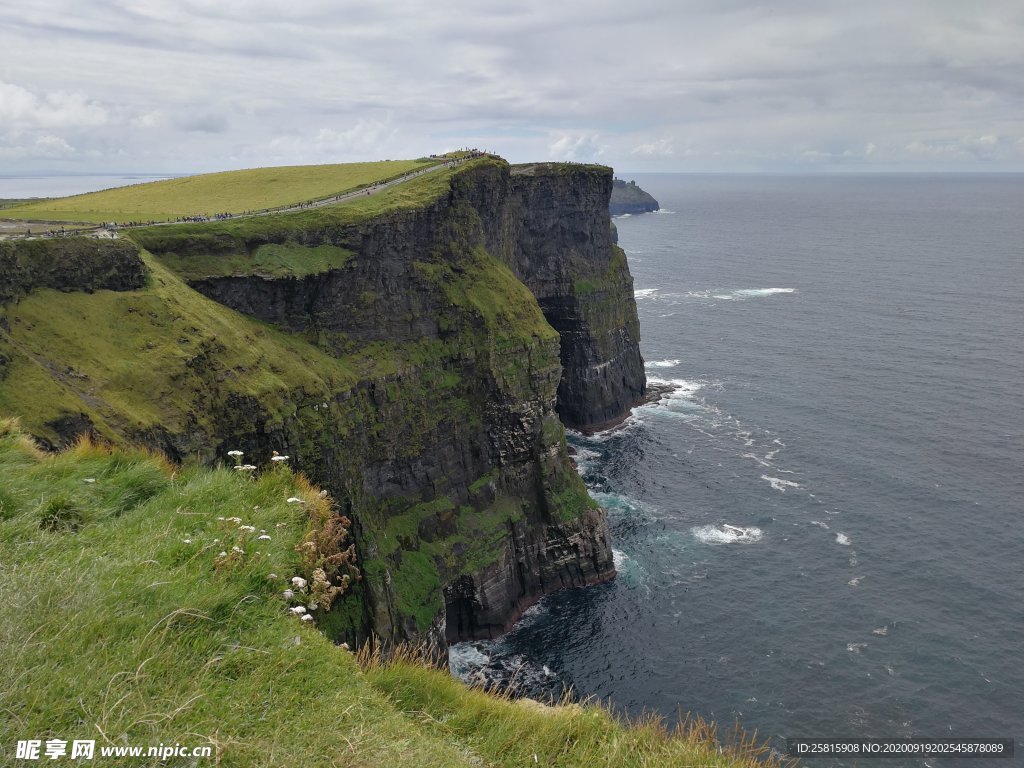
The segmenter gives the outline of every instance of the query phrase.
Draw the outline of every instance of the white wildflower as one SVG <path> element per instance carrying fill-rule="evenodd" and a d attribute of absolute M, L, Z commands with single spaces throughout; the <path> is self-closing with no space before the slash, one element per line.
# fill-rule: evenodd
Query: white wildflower
<path fill-rule="evenodd" d="M 271 462 L 281 462 L 288 461 L 290 457 L 286 455 L 276 455 L 271 457 Z"/>
<path fill-rule="evenodd" d="M 263 534 L 265 535 L 260 535 L 257 540 L 264 540 L 268 541 L 272 539 L 269 535 Z"/>
<path fill-rule="evenodd" d="M 244 554 L 244 549 L 241 548 L 237 546 L 233 546 L 232 548 L 232 552 L 242 554 Z"/>
<path fill-rule="evenodd" d="M 305 622 L 310 622 L 314 620 L 313 616 L 307 613 L 301 616 L 301 620 Z"/>
<path fill-rule="evenodd" d="M 302 605 L 292 606 L 289 610 L 294 614 L 297 615 L 306 614 L 306 607 Z"/>
<path fill-rule="evenodd" d="M 305 592 L 308 584 L 307 580 L 298 576 L 294 576 L 291 580 L 293 587 L 300 592 Z"/>
<path fill-rule="evenodd" d="M 267 575 L 268 580 L 276 580 L 279 576 L 275 573 L 271 573 Z"/>
<path fill-rule="evenodd" d="M 286 501 L 286 503 L 291 504 L 297 504 L 295 503 L 301 504 L 306 503 L 301 498 L 295 497 L 289 497 Z"/>
<path fill-rule="evenodd" d="M 317 602 L 313 601 L 314 602 L 310 602 L 308 606 L 310 610 L 317 610 L 319 606 Z"/>
<path fill-rule="evenodd" d="M 256 530 L 254 526 L 248 525 L 239 525 L 239 531 L 253 532 Z"/>
<path fill-rule="evenodd" d="M 221 551 L 218 556 L 219 557 L 225 557 L 227 556 L 227 552 L 225 551 Z"/>
<path fill-rule="evenodd" d="M 238 450 L 232 450 L 227 452 L 227 455 L 233 457 L 240 457 L 245 454 L 242 451 Z"/>
<path fill-rule="evenodd" d="M 92 484 L 96 482 L 96 478 L 85 478 L 84 481 L 86 483 Z"/>
<path fill-rule="evenodd" d="M 325 498 L 328 496 L 328 492 L 325 488 L 320 491 L 320 496 Z"/>
<path fill-rule="evenodd" d="M 183 543 L 187 544 L 191 544 L 192 543 L 192 539 L 188 538 L 184 538 L 186 539 L 183 539 Z"/>

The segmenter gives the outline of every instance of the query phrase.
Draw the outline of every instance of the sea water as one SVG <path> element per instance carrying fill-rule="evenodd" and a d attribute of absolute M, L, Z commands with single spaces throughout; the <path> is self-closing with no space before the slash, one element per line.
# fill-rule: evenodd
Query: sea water
<path fill-rule="evenodd" d="M 570 435 L 580 473 L 609 516 L 619 576 L 613 583 L 550 595 L 501 640 L 454 647 L 455 664 L 468 675 L 475 652 L 488 662 L 514 658 L 523 681 L 560 682 L 629 714 L 695 712 L 730 729 L 735 720 L 782 750 L 787 737 L 996 737 L 1024 739 L 1024 361 L 1024 175 L 720 176 L 651 174 L 635 178 L 661 202 L 661 212 L 615 219 L 634 277 L 648 377 L 676 385 L 661 402 L 636 409 L 623 428 L 594 436 Z M 924 762 L 886 760 L 886 766 Z"/>

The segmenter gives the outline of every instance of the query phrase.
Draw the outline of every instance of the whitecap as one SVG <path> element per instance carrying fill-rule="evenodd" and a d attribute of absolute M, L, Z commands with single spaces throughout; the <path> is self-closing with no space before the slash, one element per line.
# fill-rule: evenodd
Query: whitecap
<path fill-rule="evenodd" d="M 734 291 L 733 295 L 737 297 L 757 297 L 793 293 L 797 290 L 793 288 L 761 288 L 759 289 L 742 289 Z"/>
<path fill-rule="evenodd" d="M 674 214 L 677 212 L 670 210 L 660 208 L 648 213 L 659 214 Z"/>
<path fill-rule="evenodd" d="M 875 635 L 882 636 L 886 636 L 888 633 L 888 629 L 887 625 L 882 627 L 873 629 L 872 632 Z"/>
<path fill-rule="evenodd" d="M 666 360 L 648 361 L 645 364 L 646 367 L 657 368 L 666 368 L 678 366 L 682 362 L 678 359 L 664 359 Z"/>
<path fill-rule="evenodd" d="M 692 527 L 691 532 L 694 537 L 703 543 L 713 545 L 756 542 L 762 538 L 762 531 L 755 527 L 741 527 L 728 524 L 710 525 Z"/>
<path fill-rule="evenodd" d="M 660 289 L 656 288 L 647 288 L 643 289 L 635 289 L 634 293 L 634 297 L 638 299 L 652 297 Z"/>
<path fill-rule="evenodd" d="M 811 524 L 822 528 L 828 531 L 829 527 L 826 523 L 820 521 L 816 521 L 812 520 Z"/>
<path fill-rule="evenodd" d="M 835 540 L 837 544 L 844 546 L 851 546 L 851 540 L 843 533 L 840 532 L 836 534 Z"/>
<path fill-rule="evenodd" d="M 760 478 L 770 483 L 772 488 L 781 492 L 785 492 L 787 488 L 798 488 L 802 487 L 798 483 L 762 474 Z"/>
<path fill-rule="evenodd" d="M 859 576 L 851 579 L 847 582 L 849 586 L 858 587 L 863 577 Z"/>
<path fill-rule="evenodd" d="M 852 653 L 859 654 L 863 648 L 867 647 L 867 643 L 854 643 L 850 642 L 852 643 L 848 643 L 846 647 L 848 651 Z"/>

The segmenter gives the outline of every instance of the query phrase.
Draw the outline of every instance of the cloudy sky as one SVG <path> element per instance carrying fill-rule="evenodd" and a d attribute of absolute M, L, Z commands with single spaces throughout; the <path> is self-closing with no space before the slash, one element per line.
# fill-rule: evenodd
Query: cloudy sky
<path fill-rule="evenodd" d="M 413 157 L 469 145 L 492 150 L 513 161 L 561 159 L 603 162 L 623 171 L 707 171 L 1024 170 L 1024 3 L 1019 0 L 798 0 L 621 0 L 615 3 L 579 0 L 382 0 L 356 3 L 340 0 L 0 0 L 0 173 L 179 173 L 259 166 Z"/>

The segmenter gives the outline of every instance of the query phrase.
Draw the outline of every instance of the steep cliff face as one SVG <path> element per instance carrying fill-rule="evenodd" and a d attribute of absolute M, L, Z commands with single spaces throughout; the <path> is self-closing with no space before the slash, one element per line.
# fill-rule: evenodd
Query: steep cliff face
<path fill-rule="evenodd" d="M 128 374 L 120 362 L 76 351 L 65 329 L 46 312 L 46 291 L 6 310 L 10 331 L 0 336 L 12 368 L 10 397 L 0 391 L 0 410 L 22 410 L 27 401 L 38 411 L 41 437 L 57 417 L 78 419 L 84 428 L 149 444 L 174 456 L 214 459 L 237 447 L 258 464 L 276 450 L 330 491 L 354 526 L 364 580 L 319 623 L 339 638 L 359 639 L 373 633 L 390 641 L 428 637 L 437 644 L 500 633 L 537 597 L 559 588 L 595 583 L 615 576 L 605 515 L 589 498 L 570 462 L 559 418 L 583 428 L 622 416 L 645 389 L 632 287 L 623 254 L 610 243 L 607 209 L 610 170 L 592 167 L 536 166 L 512 171 L 502 162 L 482 159 L 451 175 L 442 194 L 424 204 L 353 218 L 282 216 L 255 225 L 164 228 L 137 236 L 156 256 L 142 255 L 153 275 L 148 289 L 69 308 L 85 323 L 105 323 L 112 348 L 139 355 L 139 370 Z M 327 266 L 290 275 L 224 274 L 217 259 L 245 259 L 269 246 L 290 249 L 298 265 L 319 248 L 342 254 Z M 38 363 L 59 360 L 71 377 L 54 365 L 52 379 L 40 382 Z M 166 266 L 171 265 L 212 302 L 193 294 Z M 45 397 L 45 405 L 30 399 L 32 383 Z"/>

